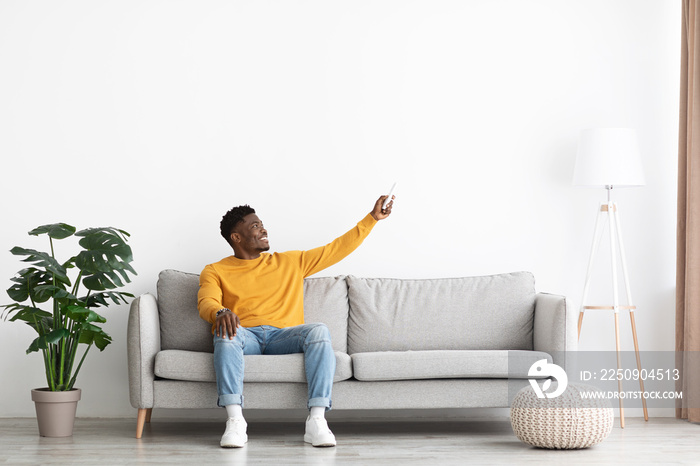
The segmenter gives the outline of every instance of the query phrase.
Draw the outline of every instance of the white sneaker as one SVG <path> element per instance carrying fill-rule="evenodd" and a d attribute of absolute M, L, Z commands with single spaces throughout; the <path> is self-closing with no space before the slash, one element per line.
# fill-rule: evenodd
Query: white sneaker
<path fill-rule="evenodd" d="M 248 439 L 246 434 L 247 424 L 243 418 L 228 418 L 226 425 L 226 429 L 221 439 L 220 443 L 221 447 L 228 448 L 239 448 L 244 446 Z"/>
<path fill-rule="evenodd" d="M 321 417 L 309 417 L 306 421 L 306 431 L 304 437 L 304 441 L 311 444 L 315 447 L 331 447 L 336 445 L 336 440 L 333 434 L 329 428 L 325 419 Z"/>

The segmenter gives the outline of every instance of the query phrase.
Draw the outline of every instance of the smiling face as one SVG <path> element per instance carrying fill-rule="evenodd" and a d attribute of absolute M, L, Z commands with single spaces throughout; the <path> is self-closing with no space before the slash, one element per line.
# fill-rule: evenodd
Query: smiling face
<path fill-rule="evenodd" d="M 232 244 L 236 257 L 243 259 L 254 259 L 260 256 L 260 252 L 268 251 L 270 248 L 267 231 L 264 227 L 262 222 L 254 212 L 245 216 L 242 221 L 237 224 L 231 236 Z"/>

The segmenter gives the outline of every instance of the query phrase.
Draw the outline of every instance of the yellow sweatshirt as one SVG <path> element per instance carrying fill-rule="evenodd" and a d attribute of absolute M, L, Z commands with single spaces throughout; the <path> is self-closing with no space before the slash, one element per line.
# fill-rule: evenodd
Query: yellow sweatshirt
<path fill-rule="evenodd" d="M 327 245 L 307 251 L 292 251 L 280 253 L 262 253 L 257 259 L 245 260 L 230 256 L 216 263 L 207 265 L 200 275 L 200 286 L 198 294 L 198 308 L 200 317 L 214 325 L 216 320 L 216 312 L 223 308 L 228 308 L 238 315 L 243 327 L 266 325 L 282 328 L 304 324 L 303 297 L 303 279 L 338 262 L 355 250 L 369 234 L 377 221 L 369 213 L 357 226 Z"/>

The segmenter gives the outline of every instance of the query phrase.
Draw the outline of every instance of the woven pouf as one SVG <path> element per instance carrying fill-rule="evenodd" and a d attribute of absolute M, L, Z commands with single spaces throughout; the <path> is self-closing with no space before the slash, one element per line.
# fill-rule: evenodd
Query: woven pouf
<path fill-rule="evenodd" d="M 602 442 L 610 433 L 613 427 L 614 413 L 609 401 L 601 398 L 582 398 L 581 392 L 599 392 L 598 388 L 577 384 L 570 384 L 560 396 L 553 398 L 538 398 L 532 387 L 528 386 L 519 391 L 512 402 L 510 414 L 511 424 L 515 434 L 521 441 L 536 447 L 554 449 L 580 449 Z"/>

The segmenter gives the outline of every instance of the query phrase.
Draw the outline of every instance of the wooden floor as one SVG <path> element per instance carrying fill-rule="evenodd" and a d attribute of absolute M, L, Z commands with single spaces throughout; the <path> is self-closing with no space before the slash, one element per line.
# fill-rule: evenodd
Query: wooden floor
<path fill-rule="evenodd" d="M 268 464 L 273 465 L 320 464 L 390 465 L 395 466 L 435 464 L 535 464 L 542 465 L 611 464 L 700 465 L 700 425 L 670 418 L 653 418 L 646 422 L 640 418 L 627 418 L 624 431 L 617 426 L 604 442 L 584 450 L 561 451 L 537 449 L 523 444 L 514 436 L 508 420 L 425 422 L 330 422 L 339 444 L 334 448 L 315 448 L 303 443 L 304 423 L 283 423 L 251 422 L 248 429 L 249 443 L 242 449 L 221 449 L 218 443 L 224 427 L 223 422 L 179 421 L 154 421 L 146 426 L 142 440 L 134 439 L 135 420 L 117 419 L 77 419 L 73 437 L 60 439 L 39 437 L 35 419 L 0 419 L 0 464 L 120 465 L 125 464 Z"/>

